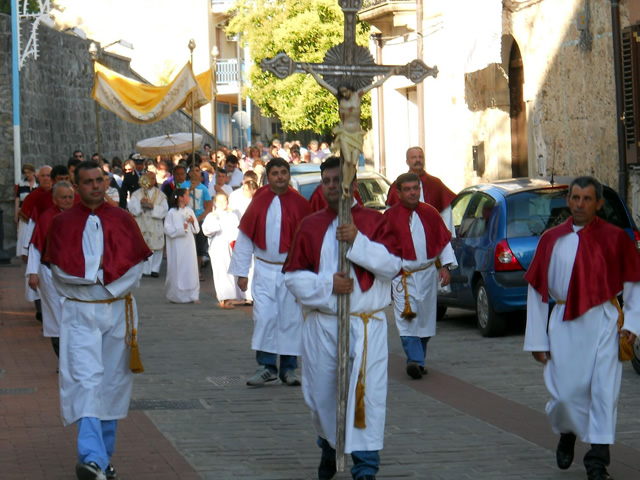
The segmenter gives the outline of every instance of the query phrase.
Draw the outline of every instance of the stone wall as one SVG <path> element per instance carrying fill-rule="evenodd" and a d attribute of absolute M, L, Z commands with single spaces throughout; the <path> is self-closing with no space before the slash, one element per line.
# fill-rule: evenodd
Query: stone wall
<path fill-rule="evenodd" d="M 74 35 L 53 30 L 41 25 L 38 31 L 39 43 L 39 59 L 29 58 L 20 72 L 21 163 L 33 163 L 36 167 L 46 164 L 65 164 L 75 149 L 81 149 L 87 157 L 97 151 L 95 108 L 95 103 L 90 97 L 93 84 L 92 64 L 87 50 L 92 40 L 83 40 Z M 11 18 L 0 13 L 0 105 L 0 206 L 4 211 L 5 249 L 15 244 L 15 226 L 13 222 L 14 163 L 13 155 L 12 72 L 11 39 Z M 191 132 L 191 117 L 179 110 L 165 119 L 150 125 L 139 125 L 128 123 L 99 106 L 102 155 L 109 159 L 116 156 L 126 159 L 130 153 L 134 152 L 136 143 L 142 139 L 167 133 Z M 130 68 L 129 59 L 106 53 L 100 61 L 112 69 L 126 76 L 140 80 Z M 196 123 L 196 131 L 204 136 L 203 143 L 214 143 L 212 135 Z M 27 21 L 23 29 L 31 29 Z"/>

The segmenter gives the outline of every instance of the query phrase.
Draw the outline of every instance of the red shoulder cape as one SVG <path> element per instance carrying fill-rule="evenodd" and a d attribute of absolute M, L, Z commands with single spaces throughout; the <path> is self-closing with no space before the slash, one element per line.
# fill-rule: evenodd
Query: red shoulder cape
<path fill-rule="evenodd" d="M 61 213 L 61 211 L 55 204 L 45 211 L 38 217 L 31 240 L 31 243 L 42 253 L 45 247 L 46 238 L 49 228 L 54 217 Z"/>
<path fill-rule="evenodd" d="M 143 237 L 137 224 L 131 215 L 124 210 L 104 203 L 93 211 L 99 218 L 102 225 L 104 242 L 103 265 L 105 286 L 119 278 L 135 265 L 149 257 L 151 253 Z M 80 203 L 56 216 L 52 220 L 46 240 L 46 246 L 42 256 L 46 262 L 57 266 L 70 275 L 84 278 L 85 272 L 85 265 L 82 246 L 82 239 L 84 230 L 88 217 L 92 213 L 91 209 Z"/>
<path fill-rule="evenodd" d="M 440 179 L 425 172 L 420 178 L 422 185 L 422 189 L 424 201 L 435 208 L 438 212 L 442 211 L 452 203 L 456 196 Z M 396 182 L 393 182 L 389 190 L 386 204 L 390 206 L 400 202 L 397 190 Z"/>
<path fill-rule="evenodd" d="M 303 220 L 295 237 L 293 246 L 283 268 L 284 273 L 300 270 L 308 270 L 318 274 L 322 246 L 327 229 L 338 214 L 328 207 L 307 217 Z M 390 253 L 400 257 L 400 251 L 395 237 L 386 218 L 381 213 L 355 204 L 351 210 L 353 222 L 361 233 L 372 241 L 383 244 Z M 360 288 L 364 292 L 370 289 L 374 282 L 375 278 L 374 274 L 356 264 L 353 264 Z"/>
<path fill-rule="evenodd" d="M 316 212 L 328 206 L 325 198 L 322 192 L 322 183 L 316 187 L 316 188 L 309 199 L 310 206 L 312 212 Z M 353 195 L 358 204 L 362 205 L 363 203 L 361 198 L 357 190 L 354 190 Z"/>
<path fill-rule="evenodd" d="M 564 316 L 563 320 L 572 320 L 585 313 L 590 309 L 611 299 L 623 289 L 623 282 L 640 282 L 640 255 L 628 235 L 621 229 L 595 216 L 595 219 L 578 232 L 579 242 L 574 265 L 570 280 Z M 548 276 L 549 264 L 554 245 L 559 238 L 573 232 L 572 219 L 568 220 L 544 233 L 541 237 L 533 259 L 525 278 L 542 297 L 544 302 L 549 303 L 548 285 Z"/>
<path fill-rule="evenodd" d="M 266 250 L 266 222 L 268 209 L 276 195 L 267 185 L 257 190 L 239 225 L 239 229 L 257 245 L 262 250 Z M 296 229 L 304 217 L 311 213 L 309 202 L 290 186 L 286 192 L 278 196 L 281 203 L 282 215 L 279 253 L 285 253 L 289 251 Z"/>
<path fill-rule="evenodd" d="M 19 212 L 19 216 L 23 221 L 28 222 L 34 212 L 37 203 L 40 196 L 47 192 L 42 187 L 38 187 L 31 192 L 25 199 Z M 37 212 L 35 215 L 37 216 Z"/>
<path fill-rule="evenodd" d="M 408 260 L 414 260 L 417 258 L 410 230 L 410 217 L 411 213 L 415 212 L 422 223 L 426 236 L 428 257 L 432 258 L 439 254 L 442 250 L 451 241 L 451 234 L 444 223 L 438 211 L 433 207 L 425 203 L 420 202 L 415 210 L 411 210 L 401 203 L 396 204 L 385 212 L 385 214 L 399 242 L 402 253 L 402 258 Z"/>

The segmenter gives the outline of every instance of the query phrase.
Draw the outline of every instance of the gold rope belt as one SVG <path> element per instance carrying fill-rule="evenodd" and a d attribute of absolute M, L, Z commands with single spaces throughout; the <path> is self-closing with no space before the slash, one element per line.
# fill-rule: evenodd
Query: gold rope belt
<path fill-rule="evenodd" d="M 566 305 L 566 300 L 557 300 L 555 301 L 557 305 Z"/>
<path fill-rule="evenodd" d="M 401 279 L 396 288 L 396 292 L 401 293 L 404 291 L 405 306 L 403 311 L 400 316 L 410 322 L 417 314 L 412 311 L 410 303 L 410 298 L 407 286 L 407 277 L 411 276 L 413 273 L 425 270 L 432 266 L 435 262 L 431 261 L 424 267 L 412 270 L 407 270 L 403 269 L 401 275 Z"/>
<path fill-rule="evenodd" d="M 361 429 L 366 428 L 365 417 L 365 406 L 364 401 L 366 382 L 366 376 L 367 354 L 368 347 L 367 326 L 370 319 L 382 321 L 382 319 L 374 315 L 380 312 L 384 309 L 379 309 L 373 312 L 357 313 L 351 313 L 350 315 L 354 317 L 358 317 L 362 319 L 364 327 L 364 342 L 363 347 L 362 362 L 360 367 L 356 389 L 355 413 L 354 422 L 354 426 Z"/>
<path fill-rule="evenodd" d="M 131 293 L 127 293 L 124 297 L 100 300 L 83 300 L 71 298 L 67 300 L 83 303 L 92 304 L 110 304 L 115 302 L 125 300 L 125 314 L 126 326 L 125 345 L 131 347 L 130 362 L 130 368 L 133 373 L 140 373 L 144 372 L 144 368 L 141 363 L 137 341 L 137 330 L 134 325 L 133 305 L 133 301 Z"/>
<path fill-rule="evenodd" d="M 284 265 L 284 262 L 275 262 L 269 261 L 260 257 L 256 256 L 256 259 L 268 264 L 273 265 Z"/>

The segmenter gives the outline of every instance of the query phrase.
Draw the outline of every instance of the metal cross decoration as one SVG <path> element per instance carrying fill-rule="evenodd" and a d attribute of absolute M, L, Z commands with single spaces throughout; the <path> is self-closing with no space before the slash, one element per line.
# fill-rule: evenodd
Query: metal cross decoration
<path fill-rule="evenodd" d="M 344 42 L 329 49 L 325 55 L 323 63 L 315 64 L 294 61 L 283 52 L 270 59 L 263 59 L 260 64 L 263 70 L 271 72 L 278 78 L 283 79 L 294 73 L 309 73 L 324 88 L 333 94 L 338 99 L 341 124 L 334 129 L 335 138 L 334 145 L 341 152 L 341 182 L 343 193 L 340 197 L 339 210 L 339 225 L 351 223 L 351 206 L 353 201 L 352 182 L 357 169 L 359 155 L 362 151 L 364 132 L 360 126 L 360 106 L 362 96 L 368 91 L 381 85 L 392 75 L 404 75 L 416 84 L 430 76 L 437 77 L 438 67 L 429 67 L 418 58 L 405 65 L 377 65 L 369 49 L 356 44 L 356 16 L 362 5 L 362 0 L 337 0 L 344 13 Z M 338 296 L 338 347 L 336 455 L 337 470 L 343 472 L 345 467 L 345 444 L 346 410 L 349 385 L 349 351 L 350 297 L 348 293 Z M 340 240 L 338 272 L 350 273 L 350 264 L 346 256 L 350 244 Z M 382 77 L 373 84 L 373 78 Z"/>

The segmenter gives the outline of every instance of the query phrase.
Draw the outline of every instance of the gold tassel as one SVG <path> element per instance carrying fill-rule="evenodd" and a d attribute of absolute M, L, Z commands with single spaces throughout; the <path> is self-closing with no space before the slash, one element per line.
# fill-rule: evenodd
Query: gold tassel
<path fill-rule="evenodd" d="M 130 368 L 132 372 L 136 374 L 144 372 L 144 368 L 141 362 L 139 350 L 137 341 L 136 336 L 138 331 L 134 328 L 131 335 L 131 341 L 130 364 Z"/>
<path fill-rule="evenodd" d="M 367 325 L 370 317 L 365 314 L 360 314 L 361 319 L 363 320 L 364 328 L 364 336 L 362 360 L 358 376 L 358 382 L 357 380 L 356 390 L 354 424 L 355 428 L 363 429 L 366 428 L 365 415 L 365 404 L 364 402 L 366 386 L 366 376 L 367 354 L 368 347 L 367 330 Z"/>
<path fill-rule="evenodd" d="M 621 332 L 624 322 L 624 314 L 619 304 L 617 297 L 613 297 L 610 301 L 616 308 L 618 311 L 618 320 L 619 346 L 619 353 L 618 357 L 621 362 L 629 361 L 634 358 L 634 354 L 633 345 L 628 343 L 626 337 L 621 336 Z"/>
<path fill-rule="evenodd" d="M 365 390 L 365 386 L 363 380 L 363 372 L 361 367 L 358 377 L 358 381 L 356 387 L 355 415 L 354 422 L 354 426 L 357 428 L 362 429 L 366 428 L 365 417 L 365 406 L 364 402 Z"/>
<path fill-rule="evenodd" d="M 404 295 L 405 303 L 403 312 L 401 313 L 401 317 L 408 321 L 413 320 L 417 315 L 412 311 L 410 303 L 410 298 L 407 286 L 407 277 L 411 275 L 411 273 L 404 270 L 403 269 L 401 281 L 396 288 L 396 290 L 399 294 L 401 292 L 400 287 L 404 290 Z"/>
<path fill-rule="evenodd" d="M 130 293 L 126 295 L 126 316 L 126 329 L 125 344 L 130 347 L 130 369 L 135 374 L 144 372 L 144 368 L 141 362 L 140 354 L 137 339 L 137 330 L 134 326 L 133 301 Z"/>

